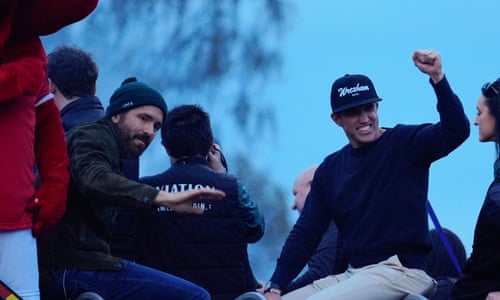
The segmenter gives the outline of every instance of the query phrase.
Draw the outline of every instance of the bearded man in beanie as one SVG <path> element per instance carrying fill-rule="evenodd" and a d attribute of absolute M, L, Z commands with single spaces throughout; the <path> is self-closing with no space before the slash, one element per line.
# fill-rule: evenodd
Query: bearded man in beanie
<path fill-rule="evenodd" d="M 95 122 L 78 126 L 71 130 L 66 137 L 70 162 L 71 181 L 68 192 L 66 212 L 58 224 L 39 238 L 39 253 L 41 296 L 46 299 L 76 299 L 81 293 L 89 291 L 97 293 L 105 299 L 210 299 L 208 292 L 194 284 L 169 274 L 143 266 L 110 254 L 110 241 L 115 218 L 120 208 L 149 209 L 153 205 L 164 205 L 179 212 L 190 213 L 203 213 L 202 209 L 193 207 L 193 203 L 202 199 L 219 199 L 224 197 L 224 193 L 217 190 L 202 189 L 173 194 L 130 180 L 123 176 L 121 158 L 126 157 L 137 157 L 143 153 L 161 127 L 167 113 L 167 106 L 159 92 L 134 78 L 129 78 L 111 96 L 105 118 Z"/>
<path fill-rule="evenodd" d="M 332 121 L 343 129 L 349 143 L 339 150 L 326 157 L 315 172 L 313 182 L 302 212 L 286 241 L 271 279 L 266 285 L 264 293 L 267 299 L 313 299 L 317 300 L 336 299 L 400 299 L 409 294 L 423 294 L 429 297 L 434 291 L 437 283 L 425 271 L 425 258 L 431 247 L 428 241 L 427 200 L 429 169 L 433 162 L 446 156 L 466 140 L 470 132 L 470 125 L 459 99 L 453 92 L 442 70 L 440 54 L 434 50 L 413 52 L 413 62 L 420 71 L 428 75 L 437 98 L 437 105 L 440 121 L 434 124 L 398 125 L 392 128 L 379 127 L 378 110 L 380 100 L 370 79 L 364 75 L 346 75 L 333 82 L 331 93 Z M 336 275 L 327 276 L 281 297 L 281 288 L 286 286 L 302 269 L 316 249 L 323 235 L 333 220 L 339 231 L 338 250 L 334 271 Z"/>

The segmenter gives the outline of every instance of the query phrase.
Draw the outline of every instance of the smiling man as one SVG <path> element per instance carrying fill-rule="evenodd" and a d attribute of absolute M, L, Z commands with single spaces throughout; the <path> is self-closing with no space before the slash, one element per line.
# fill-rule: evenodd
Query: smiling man
<path fill-rule="evenodd" d="M 167 113 L 167 106 L 162 96 L 155 90 L 134 78 L 126 79 L 112 95 L 104 119 L 78 126 L 69 131 L 66 137 L 70 162 L 71 180 L 68 191 L 66 211 L 60 222 L 52 229 L 39 238 L 40 280 L 42 299 L 75 299 L 83 292 L 89 291 L 97 293 L 105 299 L 210 299 L 208 292 L 195 284 L 169 274 L 111 255 L 110 250 L 110 241 L 116 216 L 119 210 L 123 208 L 147 209 L 154 205 L 163 205 L 178 212 L 191 213 L 203 213 L 202 209 L 193 207 L 193 202 L 203 199 L 219 199 L 225 196 L 223 192 L 211 189 L 202 189 L 176 193 L 168 193 L 123 177 L 122 159 L 128 157 L 138 157 L 147 148 L 162 125 Z"/>
<path fill-rule="evenodd" d="M 298 220 L 288 237 L 270 281 L 266 284 L 265 293 L 266 299 L 280 299 L 281 288 L 286 286 L 300 271 L 310 258 L 333 219 L 339 230 L 338 251 L 336 261 L 336 270 L 341 273 L 325 277 L 283 296 L 283 299 L 313 299 L 317 300 L 336 299 L 400 299 L 409 294 L 431 294 L 437 283 L 424 271 L 426 255 L 429 251 L 427 215 L 426 205 L 428 188 L 429 170 L 431 163 L 445 156 L 458 147 L 469 135 L 470 125 L 459 99 L 453 92 L 442 70 L 440 54 L 435 51 L 414 51 L 413 61 L 417 68 L 430 77 L 430 82 L 437 97 L 437 106 L 440 120 L 437 124 L 398 125 L 393 128 L 383 128 L 379 126 L 378 112 L 380 100 L 371 81 L 366 75 L 346 75 L 334 81 L 331 92 L 332 121 L 343 129 L 349 144 L 325 158 L 316 171 L 306 203 Z"/>

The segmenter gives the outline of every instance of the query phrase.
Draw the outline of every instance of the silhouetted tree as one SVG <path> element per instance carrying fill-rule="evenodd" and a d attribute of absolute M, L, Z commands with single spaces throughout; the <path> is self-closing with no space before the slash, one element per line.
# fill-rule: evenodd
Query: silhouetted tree
<path fill-rule="evenodd" d="M 271 269 L 282 245 L 278 240 L 283 241 L 290 227 L 287 222 L 288 205 L 284 191 L 253 166 L 254 159 L 258 159 L 254 151 L 261 143 L 272 143 L 275 137 L 275 115 L 271 100 L 266 98 L 263 92 L 270 79 L 279 72 L 281 65 L 280 38 L 285 26 L 290 4 L 287 0 L 222 0 L 218 1 L 154 0 L 128 1 L 120 0 L 101 0 L 97 8 L 88 18 L 43 39 L 47 52 L 62 44 L 74 44 L 92 53 L 101 71 L 98 93 L 106 106 L 108 100 L 102 94 L 111 94 L 124 78 L 134 76 L 160 90 L 166 97 L 169 107 L 182 103 L 199 103 L 210 113 L 217 138 L 222 144 L 233 171 L 246 182 L 249 192 L 266 214 L 267 228 L 264 240 L 256 245 L 260 254 L 255 261 L 257 274 L 269 274 L 259 268 Z M 159 146 L 154 159 L 166 159 L 166 155 Z"/>
<path fill-rule="evenodd" d="M 169 103 L 182 102 L 192 98 L 209 106 L 210 112 L 214 111 L 213 106 L 217 106 L 224 116 L 231 115 L 233 124 L 247 137 L 255 138 L 266 130 L 274 131 L 274 113 L 269 101 L 259 97 L 270 77 L 278 72 L 281 65 L 279 39 L 284 28 L 286 12 L 289 8 L 287 1 L 279 0 L 232 0 L 210 1 L 158 0 L 125 1 L 121 0 L 101 0 L 96 11 L 79 24 L 70 27 L 44 40 L 49 48 L 63 39 L 88 49 L 96 56 L 101 67 L 111 70 L 121 79 L 130 74 L 134 74 L 169 95 Z"/>

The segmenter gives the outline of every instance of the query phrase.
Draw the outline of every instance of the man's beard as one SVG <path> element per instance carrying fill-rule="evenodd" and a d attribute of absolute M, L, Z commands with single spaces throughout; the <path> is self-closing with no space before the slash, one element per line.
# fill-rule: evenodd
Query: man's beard
<path fill-rule="evenodd" d="M 128 156 L 133 157 L 139 157 L 145 150 L 149 145 L 151 141 L 147 134 L 132 134 L 130 129 L 129 129 L 122 120 L 117 125 L 120 130 L 123 140 Z"/>
<path fill-rule="evenodd" d="M 128 152 L 128 154 L 132 157 L 139 157 L 146 149 L 150 143 L 149 138 L 146 136 L 142 135 L 133 135 L 125 134 L 124 137 L 125 146 Z"/>

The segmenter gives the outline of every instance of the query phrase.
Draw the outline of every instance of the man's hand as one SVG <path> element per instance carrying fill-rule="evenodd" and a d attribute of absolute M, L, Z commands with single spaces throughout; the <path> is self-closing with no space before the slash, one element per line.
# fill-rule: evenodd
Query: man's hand
<path fill-rule="evenodd" d="M 490 292 L 487 296 L 485 300 L 500 300 L 500 292 Z"/>
<path fill-rule="evenodd" d="M 224 156 L 223 156 L 221 148 L 218 144 L 214 143 L 211 148 L 208 154 L 208 161 L 211 168 L 217 172 L 222 173 L 226 173 L 227 171 L 227 163 Z"/>
<path fill-rule="evenodd" d="M 256 292 L 263 294 L 266 299 L 267 300 L 281 300 L 281 295 L 280 295 L 276 293 L 268 292 L 264 293 L 264 285 L 265 285 L 262 281 L 261 283 L 261 287 L 257 289 L 256 288 Z"/>
<path fill-rule="evenodd" d="M 281 300 L 281 295 L 274 293 L 268 292 L 263 295 L 265 296 L 267 300 Z"/>
<path fill-rule="evenodd" d="M 437 51 L 433 50 L 416 50 L 413 55 L 413 59 L 414 63 L 419 70 L 424 73 L 430 76 L 434 84 L 437 84 L 444 76 L 442 69 L 441 59 L 440 55 Z"/>
<path fill-rule="evenodd" d="M 225 197 L 225 193 L 219 190 L 206 188 L 202 189 L 191 190 L 175 193 L 169 193 L 164 191 L 160 191 L 155 199 L 155 203 L 161 205 L 168 207 L 180 213 L 189 213 L 202 214 L 204 211 L 204 209 L 200 207 L 193 207 L 193 202 L 201 202 L 204 200 L 214 199 L 216 200 L 221 199 Z"/>
<path fill-rule="evenodd" d="M 37 237 L 42 233 L 51 228 L 61 219 L 64 214 L 66 207 L 66 195 L 67 185 L 57 183 L 43 182 L 38 189 L 26 208 L 27 211 L 33 214 L 32 236 Z"/>

